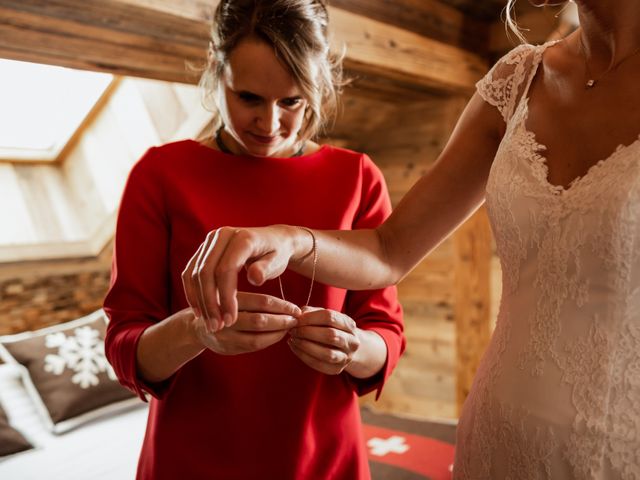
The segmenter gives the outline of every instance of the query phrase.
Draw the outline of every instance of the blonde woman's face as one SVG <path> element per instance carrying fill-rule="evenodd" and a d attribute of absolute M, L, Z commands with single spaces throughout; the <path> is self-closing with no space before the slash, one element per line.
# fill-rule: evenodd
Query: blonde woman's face
<path fill-rule="evenodd" d="M 295 79 L 284 65 L 276 57 L 272 47 L 264 42 L 254 39 L 245 39 L 237 45 L 231 54 L 220 81 L 219 100 L 220 113 L 224 122 L 226 131 L 236 144 L 229 145 L 235 153 L 243 153 L 255 156 L 290 156 L 298 149 L 297 137 L 303 123 L 307 102 L 303 97 Z"/>

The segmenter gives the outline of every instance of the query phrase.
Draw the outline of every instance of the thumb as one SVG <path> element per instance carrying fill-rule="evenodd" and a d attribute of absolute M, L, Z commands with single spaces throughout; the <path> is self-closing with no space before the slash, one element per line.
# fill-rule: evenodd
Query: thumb
<path fill-rule="evenodd" d="M 247 278 L 250 283 L 255 286 L 261 286 L 268 280 L 276 278 L 286 270 L 287 264 L 277 260 L 279 260 L 275 252 L 270 252 L 256 259 L 246 266 Z"/>

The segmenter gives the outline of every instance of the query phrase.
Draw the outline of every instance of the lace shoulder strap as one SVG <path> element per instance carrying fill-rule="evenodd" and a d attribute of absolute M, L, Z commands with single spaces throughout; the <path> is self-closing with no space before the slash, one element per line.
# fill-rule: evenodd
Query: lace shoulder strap
<path fill-rule="evenodd" d="M 477 91 L 484 100 L 498 109 L 506 122 L 511 118 L 527 85 L 527 80 L 532 72 L 540 55 L 535 55 L 539 48 L 528 44 L 523 44 L 513 49 L 497 62 L 485 77 L 476 84 Z"/>

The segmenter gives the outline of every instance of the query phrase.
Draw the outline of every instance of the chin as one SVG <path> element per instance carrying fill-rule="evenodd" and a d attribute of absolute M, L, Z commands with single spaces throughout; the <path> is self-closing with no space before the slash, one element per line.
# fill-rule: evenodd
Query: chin
<path fill-rule="evenodd" d="M 271 156 L 279 150 L 279 146 L 270 146 L 272 145 L 267 146 L 263 145 L 249 144 L 246 149 L 247 153 L 252 156 L 261 157 L 267 157 Z"/>

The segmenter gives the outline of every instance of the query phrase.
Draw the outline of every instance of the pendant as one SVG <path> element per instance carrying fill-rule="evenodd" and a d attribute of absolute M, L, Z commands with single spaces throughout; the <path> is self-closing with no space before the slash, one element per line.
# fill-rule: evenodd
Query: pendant
<path fill-rule="evenodd" d="M 594 79 L 589 79 L 586 83 L 586 87 L 589 88 L 593 88 L 595 86 L 596 82 Z"/>

